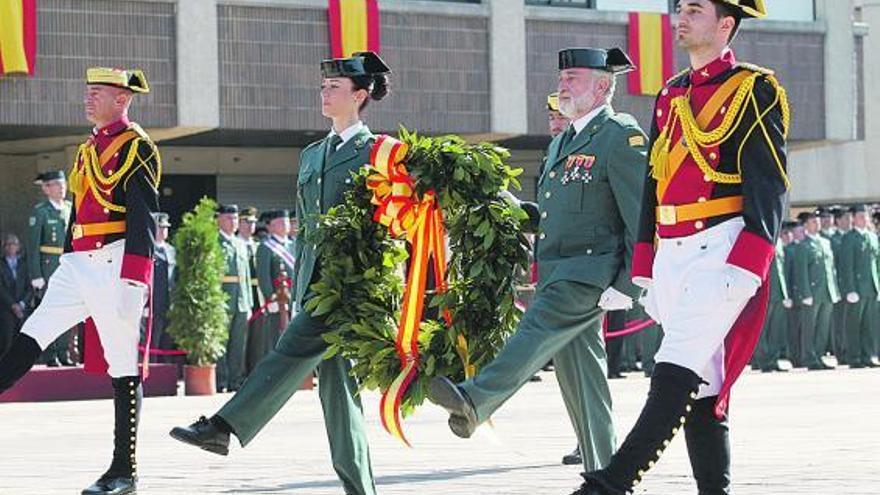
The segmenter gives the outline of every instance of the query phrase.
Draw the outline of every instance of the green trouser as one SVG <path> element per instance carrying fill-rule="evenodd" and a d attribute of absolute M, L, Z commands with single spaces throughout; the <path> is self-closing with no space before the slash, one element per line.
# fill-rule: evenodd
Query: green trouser
<path fill-rule="evenodd" d="M 248 314 L 236 311 L 230 315 L 229 333 L 225 353 L 217 362 L 217 384 L 219 388 L 226 388 L 237 390 L 244 380 L 246 373 L 245 363 L 247 338 L 247 326 Z"/>
<path fill-rule="evenodd" d="M 248 331 L 246 341 L 246 375 L 249 375 L 265 355 L 264 349 L 265 345 L 265 323 L 266 315 L 264 313 L 253 319 L 248 326 Z"/>
<path fill-rule="evenodd" d="M 757 349 L 755 355 L 755 360 L 758 367 L 763 370 L 767 370 L 775 368 L 785 349 L 788 330 L 788 316 L 787 311 L 781 301 L 774 301 L 769 303 L 767 312 Z"/>
<path fill-rule="evenodd" d="M 800 323 L 803 306 L 796 305 L 787 310 L 788 317 L 787 346 L 787 356 L 792 363 L 794 367 L 799 367 L 803 366 L 801 359 L 801 341 L 800 337 L 801 327 Z"/>
<path fill-rule="evenodd" d="M 822 365 L 821 359 L 829 345 L 831 334 L 831 320 L 833 308 L 833 304 L 816 302 L 812 305 L 803 307 L 801 313 L 801 339 L 802 363 L 808 367 L 816 367 Z"/>
<path fill-rule="evenodd" d="M 846 347 L 847 353 L 846 361 L 850 365 L 868 364 L 873 356 L 876 356 L 875 341 L 873 333 L 877 318 L 877 306 L 876 297 L 863 297 L 856 303 L 848 304 L 846 311 Z"/>
<path fill-rule="evenodd" d="M 267 313 L 264 319 L 262 347 L 262 352 L 263 356 L 267 355 L 275 348 L 280 336 L 282 332 L 281 323 L 281 313 Z"/>
<path fill-rule="evenodd" d="M 832 312 L 833 326 L 833 333 L 832 337 L 833 343 L 833 352 L 838 360 L 838 364 L 846 364 L 845 360 L 846 352 L 846 309 L 847 304 L 845 299 L 835 304 Z"/>
<path fill-rule="evenodd" d="M 304 311 L 297 313 L 274 348 L 256 367 L 238 392 L 216 413 L 231 426 L 242 445 L 246 446 L 290 399 L 304 380 L 317 366 L 319 378 L 318 392 L 322 405 L 333 465 L 348 495 L 372 495 L 376 494 L 362 409 L 355 380 L 349 375 L 350 363 L 338 356 L 327 360 L 321 359 L 328 346 L 321 336 L 327 330 L 322 319 L 313 317 Z"/>
<path fill-rule="evenodd" d="M 460 385 L 475 405 L 478 422 L 483 422 L 522 386 L 538 370 L 552 358 L 564 401 L 578 438 L 585 469 L 591 471 L 604 467 L 610 459 L 616 444 L 611 409 L 611 398 L 607 380 L 606 353 L 600 325 L 603 312 L 597 306 L 601 290 L 595 287 L 570 281 L 557 281 L 539 289 L 531 305 L 523 316 L 516 331 L 493 361 L 482 368 L 476 376 Z"/>
<path fill-rule="evenodd" d="M 655 363 L 654 357 L 661 344 L 663 336 L 662 328 L 657 324 L 653 324 L 642 331 L 638 334 L 642 355 L 642 368 L 645 375 L 649 376 L 652 374 Z"/>

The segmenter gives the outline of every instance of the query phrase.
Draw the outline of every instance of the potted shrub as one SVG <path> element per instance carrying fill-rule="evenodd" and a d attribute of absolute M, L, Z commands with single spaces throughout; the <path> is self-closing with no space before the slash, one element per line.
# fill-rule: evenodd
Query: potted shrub
<path fill-rule="evenodd" d="M 168 331 L 180 348 L 187 350 L 187 364 L 184 368 L 185 395 L 210 395 L 216 392 L 215 363 L 224 354 L 228 333 L 228 317 L 225 309 L 227 296 L 222 290 L 222 276 L 226 265 L 219 242 L 218 228 L 215 221 L 216 202 L 204 197 L 194 210 L 185 214 L 180 227 L 174 237 L 173 243 L 177 251 L 177 282 L 172 292 Z"/>

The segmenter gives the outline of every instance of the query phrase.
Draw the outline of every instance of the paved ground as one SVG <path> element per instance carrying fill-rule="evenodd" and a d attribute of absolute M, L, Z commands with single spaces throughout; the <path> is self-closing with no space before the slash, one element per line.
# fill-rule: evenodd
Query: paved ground
<path fill-rule="evenodd" d="M 826 372 L 746 375 L 736 390 L 733 408 L 734 481 L 736 495 L 829 494 L 866 495 L 880 492 L 880 461 L 876 460 L 880 443 L 880 370 L 841 370 Z M 561 466 L 558 459 L 573 448 L 574 439 L 552 374 L 545 374 L 543 383 L 530 383 L 495 416 L 495 430 L 483 428 L 475 440 L 459 440 L 446 429 L 444 414 L 428 406 L 405 424 L 415 448 L 406 449 L 382 432 L 377 415 L 378 399 L 370 394 L 365 401 L 380 495 L 441 494 L 567 495 L 578 483 L 579 468 Z M 142 494 L 278 494 L 343 495 L 331 467 L 316 392 L 299 393 L 246 451 L 237 448 L 225 459 L 179 444 L 167 436 L 168 429 L 215 410 L 226 397 L 147 399 L 139 454 Z M 76 494 L 106 467 L 110 454 L 111 405 L 108 400 L 46 404 L 0 404 L 0 495 L 47 495 Z M 637 493 L 658 495 L 694 494 L 682 437 L 677 439 Z M 614 381 L 612 387 L 620 435 L 626 432 L 642 404 L 648 381 L 633 374 L 629 379 Z"/>

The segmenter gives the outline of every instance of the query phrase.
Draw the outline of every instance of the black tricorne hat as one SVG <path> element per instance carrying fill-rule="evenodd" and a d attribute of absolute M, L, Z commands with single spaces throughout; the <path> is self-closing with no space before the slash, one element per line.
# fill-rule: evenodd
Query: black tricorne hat
<path fill-rule="evenodd" d="M 54 171 L 49 171 L 38 174 L 34 181 L 34 184 L 40 185 L 46 182 L 57 180 L 66 180 L 64 170 L 56 170 Z"/>
<path fill-rule="evenodd" d="M 239 207 L 235 204 L 222 204 L 217 207 L 217 214 L 235 214 L 239 213 Z"/>
<path fill-rule="evenodd" d="M 273 210 L 267 211 L 260 217 L 267 223 L 279 218 L 285 218 L 290 216 L 289 210 L 285 209 L 281 209 L 277 210 Z"/>
<path fill-rule="evenodd" d="M 368 52 L 357 52 L 348 58 L 344 58 L 326 59 L 321 62 L 321 70 L 322 76 L 326 78 L 343 77 L 372 76 L 391 73 L 390 67 L 374 52 L 366 51 Z"/>
<path fill-rule="evenodd" d="M 627 54 L 619 48 L 609 48 L 611 49 L 589 48 L 569 48 L 558 51 L 558 69 L 562 70 L 574 68 L 585 68 L 606 71 L 614 74 L 630 72 L 636 68 Z"/>

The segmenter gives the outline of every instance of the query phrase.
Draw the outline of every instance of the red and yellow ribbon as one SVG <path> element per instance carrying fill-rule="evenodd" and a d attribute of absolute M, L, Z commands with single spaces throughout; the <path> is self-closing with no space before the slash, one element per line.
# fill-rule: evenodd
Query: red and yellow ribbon
<path fill-rule="evenodd" d="M 371 152 L 371 174 L 367 179 L 367 188 L 373 192 L 372 202 L 376 205 L 374 220 L 389 228 L 390 233 L 395 237 L 405 236 L 412 249 L 397 336 L 396 347 L 401 364 L 401 372 L 383 394 L 380 405 L 382 424 L 388 432 L 409 446 L 401 425 L 400 405 L 409 385 L 417 376 L 420 357 L 418 347 L 418 334 L 423 315 L 428 271 L 432 267 L 439 294 L 446 290 L 445 232 L 442 212 L 438 205 L 434 191 L 428 191 L 420 199 L 415 190 L 414 183 L 403 162 L 408 149 L 407 144 L 385 135 L 378 138 Z M 451 315 L 444 309 L 443 316 L 451 326 Z"/>

